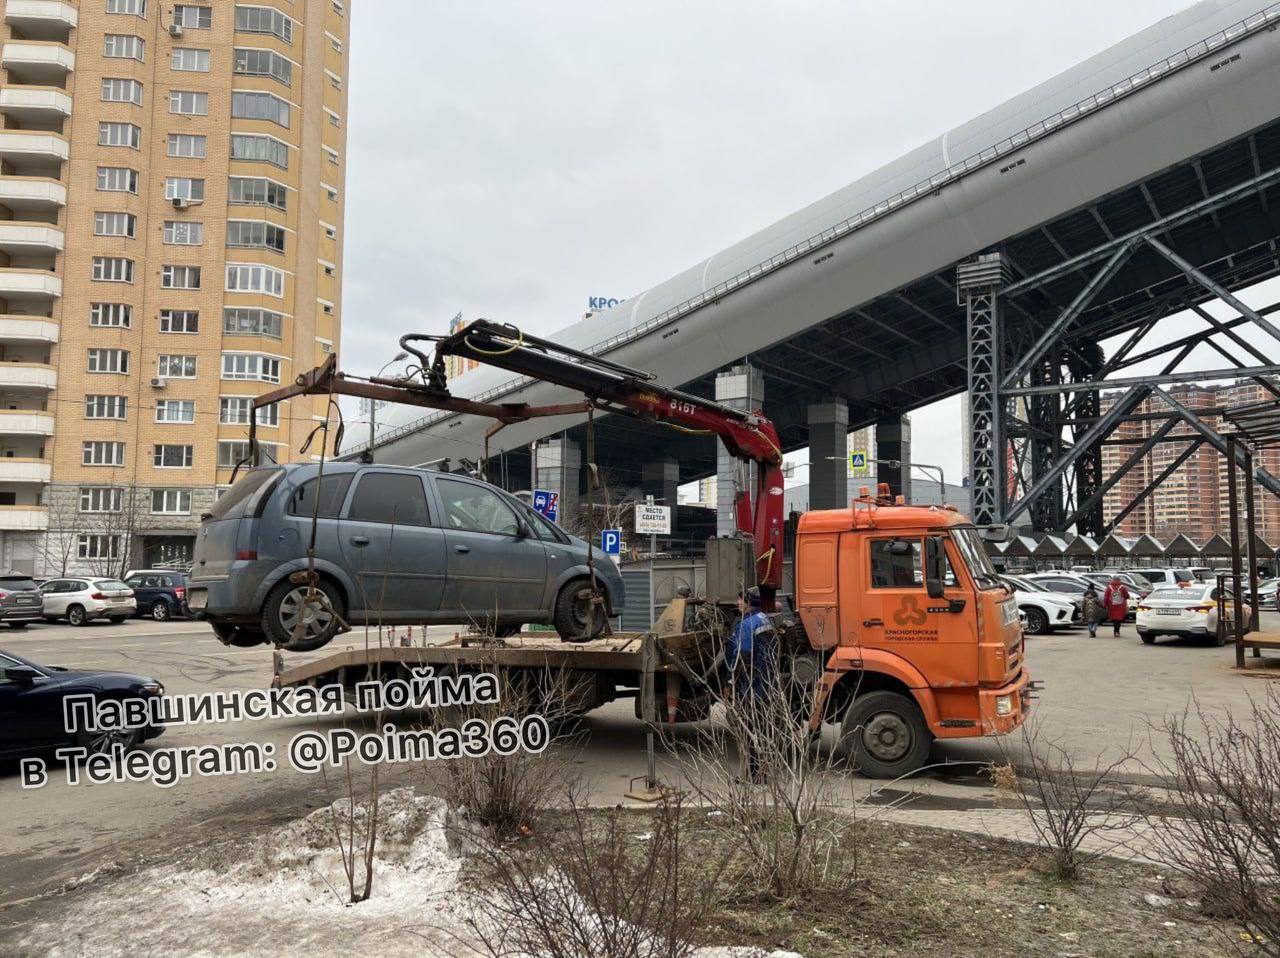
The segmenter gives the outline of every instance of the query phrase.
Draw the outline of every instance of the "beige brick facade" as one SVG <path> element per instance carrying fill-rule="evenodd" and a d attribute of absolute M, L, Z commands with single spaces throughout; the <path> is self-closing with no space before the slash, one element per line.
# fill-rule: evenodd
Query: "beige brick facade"
<path fill-rule="evenodd" d="M 136 486 L 139 527 L 131 562 L 179 561 L 198 524 L 199 511 L 231 477 L 230 461 L 249 432 L 234 401 L 265 393 L 324 360 L 340 341 L 349 0 L 206 0 L 185 5 L 149 0 L 0 0 L 4 42 L 0 148 L 0 411 L 0 500 L 0 565 L 29 566 L 28 548 L 44 527 L 65 537 L 82 513 L 86 535 L 102 523 L 79 510 L 82 487 Z M 323 404 L 294 399 L 257 433 L 282 459 L 295 459 Z M 174 493 L 151 510 L 154 489 L 191 491 L 191 497 Z M 40 555 L 66 548 L 37 544 L 34 569 L 44 571 Z M 100 278 L 122 267 L 133 274 L 122 282 Z M 102 397 L 89 418 L 88 396 Z"/>

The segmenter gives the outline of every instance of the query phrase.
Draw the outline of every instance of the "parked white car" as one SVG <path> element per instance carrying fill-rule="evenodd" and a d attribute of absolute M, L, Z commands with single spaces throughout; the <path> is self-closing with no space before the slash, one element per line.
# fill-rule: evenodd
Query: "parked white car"
<path fill-rule="evenodd" d="M 106 618 L 117 624 L 134 615 L 137 607 L 133 590 L 120 580 L 104 578 L 75 578 L 49 579 L 41 585 L 44 618 L 51 622 L 64 617 L 72 626 L 82 626 L 96 618 Z"/>
<path fill-rule="evenodd" d="M 1141 575 L 1151 582 L 1155 587 L 1166 586 L 1176 586 L 1181 582 L 1194 583 L 1197 579 L 1189 568 L 1141 568 L 1122 570 L 1127 573 Z"/>
<path fill-rule="evenodd" d="M 1007 575 L 1001 578 L 1008 586 L 1014 589 L 1015 602 L 1024 619 L 1024 630 L 1031 634 L 1049 634 L 1053 629 L 1069 626 L 1080 621 L 1080 610 L 1069 598 L 1056 594 L 1021 576 Z"/>
<path fill-rule="evenodd" d="M 1220 645 L 1224 642 L 1218 635 L 1217 585 L 1195 583 L 1181 586 L 1159 586 L 1139 604 L 1136 623 L 1138 633 L 1144 644 L 1152 644 L 1158 636 L 1195 637 L 1211 639 Z"/>

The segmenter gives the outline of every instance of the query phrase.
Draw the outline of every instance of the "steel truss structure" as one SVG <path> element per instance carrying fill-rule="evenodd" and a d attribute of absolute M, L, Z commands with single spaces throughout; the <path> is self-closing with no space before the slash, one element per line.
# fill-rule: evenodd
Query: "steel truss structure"
<path fill-rule="evenodd" d="M 1234 443 L 1161 387 L 1174 383 L 1250 378 L 1280 401 L 1280 361 L 1235 331 L 1246 323 L 1280 343 L 1280 328 L 1268 318 L 1280 304 L 1255 311 L 1233 294 L 1233 262 L 1195 263 L 1178 248 L 1179 229 L 1211 217 L 1216 227 L 1222 211 L 1280 181 L 1277 167 L 1040 272 L 1011 282 L 1012 266 L 1000 250 L 986 253 L 956 267 L 956 290 L 967 316 L 973 518 L 979 525 L 1018 524 L 1040 531 L 1106 536 L 1204 443 L 1214 447 L 1267 491 L 1280 497 L 1280 480 L 1254 464 L 1246 445 Z M 1124 269 L 1152 277 L 1146 310 L 1134 310 L 1122 343 L 1105 357 L 1088 320 L 1090 308 L 1105 300 L 1113 281 Z M 1181 442 L 1187 446 L 1115 516 L 1104 522 L 1103 497 L 1160 442 Z M 1280 434 L 1277 401 L 1218 411 L 1245 443 L 1252 441 L 1246 423 L 1266 441 Z M 1204 329 L 1144 350 L 1137 347 L 1169 317 L 1189 310 L 1206 324 Z M 1204 343 L 1230 365 L 1193 372 L 1180 368 L 1191 352 Z M 1103 475 L 1102 447 L 1118 442 L 1137 446 L 1112 476 Z M 1113 439 L 1119 425 L 1136 419 L 1163 420 L 1146 439 Z M 1074 297 L 1062 304 L 1048 290 L 1070 277 L 1076 280 Z M 1124 376 L 1124 370 L 1155 360 L 1165 360 L 1156 374 Z M 1222 321 L 1203 307 L 1214 299 L 1236 314 Z M 1143 414 L 1138 407 L 1151 397 L 1159 401 L 1159 412 Z M 1265 240 L 1274 259 L 1280 230 Z M 1113 393 L 1104 413 L 1101 391 Z"/>

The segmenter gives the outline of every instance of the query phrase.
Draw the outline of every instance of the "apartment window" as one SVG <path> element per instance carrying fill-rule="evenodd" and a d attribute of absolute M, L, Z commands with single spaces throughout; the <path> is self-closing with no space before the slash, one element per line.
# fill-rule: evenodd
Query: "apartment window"
<path fill-rule="evenodd" d="M 131 123 L 99 122 L 99 146 L 125 147 L 139 149 L 141 141 L 141 128 Z"/>
<path fill-rule="evenodd" d="M 118 513 L 122 511 L 123 488 L 109 486 L 107 487 L 80 487 L 79 511 L 85 513 Z"/>
<path fill-rule="evenodd" d="M 163 265 L 161 275 L 161 288 L 197 290 L 201 285 L 201 267 L 174 265 Z"/>
<path fill-rule="evenodd" d="M 152 489 L 152 496 L 151 513 L 156 514 L 178 514 L 185 515 L 191 513 L 191 491 L 186 489 Z"/>
<path fill-rule="evenodd" d="M 127 401 L 125 396 L 101 394 L 86 394 L 85 399 L 85 419 L 96 419 L 126 420 L 126 413 Z"/>
<path fill-rule="evenodd" d="M 104 39 L 104 45 L 103 56 L 110 58 L 127 58 L 144 61 L 144 40 L 140 37 L 131 35 L 115 34 L 105 34 Z"/>
<path fill-rule="evenodd" d="M 341 0 L 332 0 L 332 9 L 337 16 L 344 16 L 345 12 L 345 7 Z"/>
<path fill-rule="evenodd" d="M 161 310 L 159 315 L 160 321 L 160 329 L 161 333 L 195 334 L 199 332 L 199 312 L 192 310 Z"/>
<path fill-rule="evenodd" d="M 281 227 L 262 221 L 250 221 L 232 220 L 227 222 L 227 233 L 226 242 L 228 247 L 239 248 L 259 248 L 283 252 L 285 247 L 285 230 Z"/>
<path fill-rule="evenodd" d="M 321 185 L 328 199 L 333 202 L 337 202 L 339 196 L 337 188 L 322 183 Z"/>
<path fill-rule="evenodd" d="M 205 181 L 201 178 L 177 177 L 167 177 L 165 181 L 165 190 L 164 195 L 167 200 L 181 199 L 190 202 L 203 202 L 205 194 Z"/>
<path fill-rule="evenodd" d="M 191 379 L 196 378 L 197 358 L 193 355 L 163 354 L 158 356 L 157 367 L 157 377 L 171 379 Z"/>
<path fill-rule="evenodd" d="M 163 228 L 163 243 L 169 245 L 196 246 L 202 245 L 203 239 L 203 224 L 198 222 L 165 221 Z"/>
<path fill-rule="evenodd" d="M 206 136 L 191 134 L 168 134 L 168 156 L 184 158 L 206 158 Z"/>
<path fill-rule="evenodd" d="M 138 172 L 134 169 L 114 167 L 97 167 L 97 190 L 104 191 L 125 192 L 137 194 L 138 190 Z"/>
<path fill-rule="evenodd" d="M 233 91 L 232 100 L 232 118 L 266 120 L 286 128 L 290 127 L 290 103 L 272 94 L 252 91 Z"/>
<path fill-rule="evenodd" d="M 338 151 L 328 147 L 324 147 L 327 159 L 330 164 L 336 166 L 340 164 L 340 157 Z"/>
<path fill-rule="evenodd" d="M 146 17 L 146 0 L 107 0 L 106 12 L 110 14 L 130 14 L 141 17 Z"/>
<path fill-rule="evenodd" d="M 249 205 L 270 206 L 280 210 L 286 210 L 288 189 L 285 185 L 267 178 L 243 177 L 229 177 L 228 203 L 232 205 Z"/>
<path fill-rule="evenodd" d="M 91 304 L 90 315 L 90 327 L 131 328 L 132 320 L 132 306 L 124 303 L 95 302 Z"/>
<path fill-rule="evenodd" d="M 143 98 L 142 85 L 139 81 L 131 79 L 103 78 L 101 88 L 101 99 L 106 102 L 124 102 L 142 105 Z"/>
<path fill-rule="evenodd" d="M 333 111 L 325 107 L 325 112 L 332 127 L 340 129 L 341 127 L 341 119 L 340 115 Z"/>
<path fill-rule="evenodd" d="M 96 212 L 94 219 L 94 235 L 134 238 L 136 234 L 136 215 L 122 212 Z"/>
<path fill-rule="evenodd" d="M 292 64 L 289 60 L 274 51 L 251 48 L 235 48 L 233 60 L 233 71 L 236 75 L 269 77 L 286 86 L 291 86 Z"/>
<path fill-rule="evenodd" d="M 193 446 L 189 444 L 156 444 L 153 448 L 153 465 L 157 468 L 165 468 L 186 469 L 192 467 L 193 459 Z"/>
<path fill-rule="evenodd" d="M 129 354 L 128 350 L 109 348 L 90 348 L 87 353 L 87 372 L 94 373 L 127 374 L 129 370 Z"/>
<path fill-rule="evenodd" d="M 220 397 L 220 423 L 230 425 L 248 425 L 253 411 L 253 397 Z M 279 402 L 257 409 L 256 418 L 259 426 L 275 427 L 279 425 Z"/>
<path fill-rule="evenodd" d="M 280 359 L 260 354 L 244 353 L 224 353 L 222 357 L 222 379 L 227 380 L 242 380 L 275 383 L 280 382 Z"/>
<path fill-rule="evenodd" d="M 208 6 L 181 4 L 174 7 L 174 23 L 182 28 L 201 29 L 211 29 L 212 13 L 212 8 Z"/>
<path fill-rule="evenodd" d="M 187 424 L 195 422 L 195 400 L 182 400 L 168 399 L 157 401 L 155 412 L 155 422 L 160 423 L 181 423 Z"/>
<path fill-rule="evenodd" d="M 174 48 L 172 55 L 171 68 L 176 71 L 191 72 L 210 72 L 210 51 L 206 49 L 186 48 Z"/>
<path fill-rule="evenodd" d="M 328 70 L 324 71 L 329 80 L 332 88 L 337 91 L 342 91 L 342 77 Z"/>
<path fill-rule="evenodd" d="M 231 134 L 231 159 L 268 162 L 282 169 L 288 169 L 289 161 L 289 145 L 268 135 Z"/>
<path fill-rule="evenodd" d="M 273 35 L 287 43 L 292 44 L 294 21 L 275 8 L 243 5 L 237 5 L 235 11 L 235 30 L 240 32 L 268 34 Z"/>
<path fill-rule="evenodd" d="M 341 39 L 326 31 L 326 35 L 329 40 L 331 47 L 336 53 L 341 54 L 343 51 L 343 45 Z"/>
<path fill-rule="evenodd" d="M 284 271 L 270 267 L 256 264 L 242 264 L 228 263 L 226 269 L 226 291 L 265 293 L 282 299 L 284 293 Z"/>
<path fill-rule="evenodd" d="M 125 446 L 124 442 L 108 441 L 85 441 L 82 445 L 82 464 L 89 466 L 123 466 L 125 461 Z"/>
<path fill-rule="evenodd" d="M 272 311 L 256 308 L 235 308 L 229 307 L 224 309 L 224 334 L 263 336 L 278 339 L 282 338 L 283 315 Z"/>
<path fill-rule="evenodd" d="M 78 557 L 82 559 L 118 559 L 121 554 L 121 542 L 122 536 L 118 534 L 79 534 L 77 540 Z"/>
<path fill-rule="evenodd" d="M 133 283 L 134 274 L 134 261 L 126 258 L 114 257 L 94 257 L 92 263 L 92 280 Z"/>
<path fill-rule="evenodd" d="M 229 469 L 234 468 L 237 464 L 249 461 L 250 455 L 249 442 L 242 440 L 223 440 L 218 443 L 217 464 L 218 468 Z M 255 465 L 260 465 L 264 463 L 275 463 L 277 459 L 277 444 L 258 442 L 258 458 Z"/>
<path fill-rule="evenodd" d="M 328 224 L 322 223 L 325 234 L 328 239 L 335 240 L 336 238 L 336 227 Z"/>
<path fill-rule="evenodd" d="M 336 265 L 325 261 L 320 261 L 324 275 L 328 277 L 336 277 Z"/>
<path fill-rule="evenodd" d="M 208 92 L 180 91 L 170 91 L 170 112 L 174 114 L 193 115 L 208 115 Z"/>

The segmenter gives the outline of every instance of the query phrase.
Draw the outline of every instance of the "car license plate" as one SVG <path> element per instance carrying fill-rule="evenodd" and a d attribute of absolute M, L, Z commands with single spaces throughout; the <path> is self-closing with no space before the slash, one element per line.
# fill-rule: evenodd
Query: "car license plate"
<path fill-rule="evenodd" d="M 1175 609 L 1161 609 L 1157 611 L 1161 615 L 1180 615 L 1182 610 Z"/>
<path fill-rule="evenodd" d="M 32 605 L 36 604 L 38 600 L 36 597 L 28 596 L 18 596 L 16 599 L 17 604 L 22 605 Z"/>

